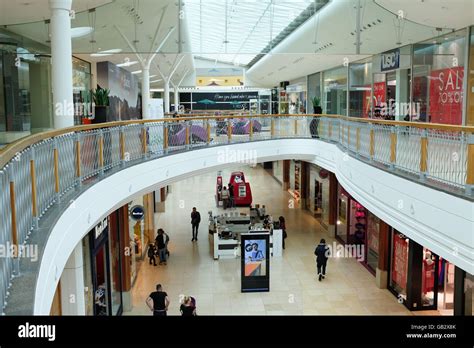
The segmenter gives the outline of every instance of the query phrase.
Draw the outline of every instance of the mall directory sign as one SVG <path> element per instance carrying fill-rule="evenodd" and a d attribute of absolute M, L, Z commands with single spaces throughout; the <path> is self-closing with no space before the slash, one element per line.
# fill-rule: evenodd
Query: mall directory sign
<path fill-rule="evenodd" d="M 270 288 L 270 237 L 269 233 L 246 233 L 241 235 L 241 292 L 268 292 Z"/>

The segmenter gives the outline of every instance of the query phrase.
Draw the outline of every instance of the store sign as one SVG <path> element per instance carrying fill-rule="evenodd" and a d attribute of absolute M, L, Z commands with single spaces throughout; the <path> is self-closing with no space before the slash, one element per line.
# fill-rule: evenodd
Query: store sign
<path fill-rule="evenodd" d="M 464 67 L 454 67 L 450 68 L 432 71 L 429 78 L 429 85 L 430 99 L 429 101 L 430 123 L 436 123 L 458 125 L 462 125 L 462 115 L 463 85 Z"/>
<path fill-rule="evenodd" d="M 381 54 L 381 71 L 386 71 L 391 70 L 398 69 L 400 64 L 400 53 L 399 49 L 397 49 L 384 53 Z"/>
<path fill-rule="evenodd" d="M 144 217 L 145 213 L 144 208 L 143 206 L 138 205 L 133 207 L 132 207 L 130 211 L 130 216 L 133 220 L 137 221 L 141 221 Z"/>
<path fill-rule="evenodd" d="M 305 89 L 303 85 L 299 84 L 294 84 L 296 85 L 288 85 L 286 88 L 286 92 L 289 93 L 297 93 L 305 91 Z"/>
<path fill-rule="evenodd" d="M 108 225 L 108 221 L 106 217 L 104 220 L 95 227 L 95 239 L 98 239 L 103 232 L 103 231 L 107 229 Z"/>

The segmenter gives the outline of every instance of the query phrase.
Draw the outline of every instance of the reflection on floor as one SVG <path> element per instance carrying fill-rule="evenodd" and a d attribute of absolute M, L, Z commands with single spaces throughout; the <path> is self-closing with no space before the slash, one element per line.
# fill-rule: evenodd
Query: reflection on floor
<path fill-rule="evenodd" d="M 309 212 L 296 208 L 290 208 L 292 196 L 283 191 L 281 185 L 261 167 L 252 168 L 241 166 L 251 186 L 255 203 L 267 205 L 267 212 L 276 219 L 282 214 L 286 219 L 288 237 L 283 258 L 271 258 L 270 293 L 240 293 L 240 259 L 212 260 L 212 247 L 207 229 L 208 211 L 218 212 L 214 201 L 216 173 L 208 173 L 173 184 L 171 192 L 166 202 L 166 213 L 158 215 L 156 228 L 162 227 L 170 236 L 170 247 L 171 255 L 167 266 L 150 266 L 147 261 L 141 267 L 133 291 L 133 309 L 124 315 L 152 315 L 144 302 L 157 283 L 161 283 L 171 299 L 169 315 L 179 315 L 180 295 L 191 295 L 197 299 L 197 311 L 199 315 L 376 315 L 412 315 L 388 290 L 377 289 L 373 276 L 354 259 L 330 259 L 328 265 L 328 277 L 320 283 L 316 278 L 314 248 L 321 238 L 326 238 L 328 243 L 334 242 Z M 190 211 L 194 205 L 200 211 L 202 220 L 199 230 L 199 241 L 191 243 Z M 232 170 L 223 171 L 223 179 L 226 184 Z M 438 314 L 434 310 L 419 314 Z"/>

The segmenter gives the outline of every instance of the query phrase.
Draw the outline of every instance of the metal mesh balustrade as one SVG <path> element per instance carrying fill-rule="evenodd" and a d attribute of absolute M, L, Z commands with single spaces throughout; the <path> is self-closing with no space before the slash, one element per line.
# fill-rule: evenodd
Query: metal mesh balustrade
<path fill-rule="evenodd" d="M 14 177 L 15 179 L 15 203 L 17 215 L 17 234 L 18 242 L 21 246 L 25 241 L 29 233 L 32 229 L 33 225 L 32 202 L 31 179 L 30 162 L 32 158 L 31 153 L 31 147 L 18 154 L 18 155 L 11 163 Z"/>
<path fill-rule="evenodd" d="M 370 124 L 361 124 L 360 127 L 360 133 L 359 138 L 360 136 L 360 142 L 359 146 L 360 146 L 359 150 L 359 154 L 367 159 L 370 159 L 370 131 L 371 127 Z"/>
<path fill-rule="evenodd" d="M 285 138 L 294 137 L 295 135 L 295 119 L 290 117 L 285 118 L 283 117 L 277 117 L 275 121 L 275 137 L 278 138 Z"/>
<path fill-rule="evenodd" d="M 268 116 L 264 118 L 252 118 L 253 128 L 252 140 L 256 141 L 258 140 L 262 140 L 271 139 L 271 120 Z"/>
<path fill-rule="evenodd" d="M 168 152 L 178 151 L 186 149 L 186 129 L 188 125 L 187 123 L 183 121 L 179 122 L 179 121 L 173 122 L 167 122 L 168 136 Z"/>
<path fill-rule="evenodd" d="M 189 135 L 189 143 L 192 148 L 197 148 L 207 146 L 207 124 L 206 120 L 194 120 L 192 121 L 188 121 Z"/>
<path fill-rule="evenodd" d="M 340 120 L 331 118 L 329 122 L 330 132 L 331 132 L 330 137 L 330 141 L 335 142 L 339 142 L 340 138 L 340 123 L 343 123 Z"/>
<path fill-rule="evenodd" d="M 125 161 L 133 161 L 139 159 L 143 157 L 143 145 L 142 141 L 143 133 L 142 126 L 137 124 L 138 125 L 128 125 L 123 127 L 122 131 L 124 135 L 125 146 L 124 153 L 125 157 Z"/>
<path fill-rule="evenodd" d="M 75 139 L 73 134 L 69 134 L 60 136 L 55 139 L 55 145 L 57 150 L 58 156 L 58 166 L 59 188 L 59 193 L 61 197 L 63 195 L 71 189 L 77 184 L 76 177 L 76 167 L 75 144 Z M 54 161 L 54 146 L 52 146 L 51 150 L 53 154 L 52 160 Z M 54 171 L 54 162 L 53 162 L 52 166 Z"/>
<path fill-rule="evenodd" d="M 374 135 L 374 160 L 378 162 L 386 165 L 390 165 L 391 145 L 391 132 L 392 126 L 388 125 L 381 125 L 377 124 L 373 125 Z"/>
<path fill-rule="evenodd" d="M 54 202 L 56 198 L 55 191 L 54 160 L 54 143 L 53 139 L 49 139 L 42 141 L 35 146 L 35 160 L 37 184 L 38 210 L 39 217 L 41 217 Z M 66 167 L 68 162 L 62 164 L 61 160 L 66 159 L 68 155 L 74 160 L 73 152 L 70 154 L 63 154 L 63 156 L 59 157 L 59 164 L 64 166 L 68 171 L 72 170 L 74 173 L 74 166 L 70 167 Z"/>
<path fill-rule="evenodd" d="M 397 130 L 396 164 L 396 168 L 412 174 L 419 174 L 420 170 L 421 141 L 423 130 L 415 127 L 399 127 Z"/>
<path fill-rule="evenodd" d="M 245 119 L 233 118 L 234 119 L 229 119 L 228 121 L 230 125 L 231 137 L 231 142 L 233 143 L 237 143 L 246 142 L 250 141 L 250 121 L 249 119 Z"/>
<path fill-rule="evenodd" d="M 311 137 L 310 128 L 310 121 L 307 117 L 303 116 L 299 117 L 293 117 L 296 121 L 296 136 L 302 138 L 300 137 L 304 138 Z"/>
<path fill-rule="evenodd" d="M 427 130 L 427 136 L 428 140 L 427 177 L 433 180 L 459 187 L 464 187 L 466 182 L 467 168 L 467 138 L 465 134 L 461 132 L 441 132 L 438 130 Z"/>
<path fill-rule="evenodd" d="M 226 120 L 222 118 L 223 119 L 217 118 L 219 119 L 209 119 L 208 121 L 210 129 L 210 144 L 213 145 L 227 144 L 228 142 L 227 128 L 227 124 Z"/>
<path fill-rule="evenodd" d="M 99 161 L 99 141 L 100 131 L 96 130 L 92 130 L 94 131 L 89 131 L 79 134 L 80 150 L 81 179 L 81 180 L 85 180 L 90 178 L 96 175 L 100 172 Z"/>
<path fill-rule="evenodd" d="M 120 127 L 115 127 L 102 130 L 103 142 L 103 152 L 104 166 L 104 170 L 108 170 L 116 166 L 120 165 L 121 161 L 120 144 Z"/>
<path fill-rule="evenodd" d="M 147 131 L 148 153 L 152 156 L 158 156 L 163 154 L 163 139 L 164 141 L 163 134 L 164 130 L 163 123 L 152 123 L 146 127 Z"/>
<path fill-rule="evenodd" d="M 349 144 L 348 148 L 350 152 L 351 151 L 355 153 L 357 153 L 358 149 L 357 148 L 357 130 L 360 126 L 361 125 L 357 122 L 348 122 L 349 130 Z"/>
<path fill-rule="evenodd" d="M 11 220 L 10 197 L 9 180 L 7 172 L 9 168 L 5 166 L 4 170 L 0 170 L 0 202 L 2 209 L 0 209 L 0 244 L 6 248 L 12 244 L 11 233 Z M 0 308 L 3 309 L 6 304 L 8 290 L 11 285 L 11 279 L 13 275 L 13 259 L 10 257 L 0 257 Z"/>

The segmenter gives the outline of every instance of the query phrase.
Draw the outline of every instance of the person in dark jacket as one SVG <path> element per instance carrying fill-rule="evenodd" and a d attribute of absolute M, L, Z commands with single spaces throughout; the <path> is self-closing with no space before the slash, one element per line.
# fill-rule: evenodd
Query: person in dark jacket
<path fill-rule="evenodd" d="M 201 221 L 200 213 L 197 211 L 196 207 L 193 207 L 191 215 L 191 219 L 192 229 L 193 236 L 192 241 L 197 241 L 198 232 L 199 224 Z"/>
<path fill-rule="evenodd" d="M 319 278 L 319 282 L 320 281 L 325 278 L 326 272 L 327 261 L 329 256 L 330 256 L 330 250 L 328 246 L 326 244 L 325 239 L 321 239 L 320 243 L 319 244 L 316 248 L 314 252 L 316 256 L 317 270 Z"/>
<path fill-rule="evenodd" d="M 153 261 L 154 266 L 157 266 L 155 257 L 156 251 L 156 250 L 153 244 L 149 244 L 148 252 L 149 262 L 150 266 L 151 265 Z"/>
<path fill-rule="evenodd" d="M 285 218 L 282 216 L 280 216 L 279 219 L 280 229 L 281 229 L 283 234 L 282 243 L 282 248 L 285 249 L 285 240 L 287 237 L 286 225 Z"/>
<path fill-rule="evenodd" d="M 159 230 L 158 228 L 158 234 L 155 240 L 156 247 L 158 251 L 158 253 L 160 260 L 159 265 L 167 265 L 166 258 L 166 242 L 164 230 L 160 228 Z"/>

